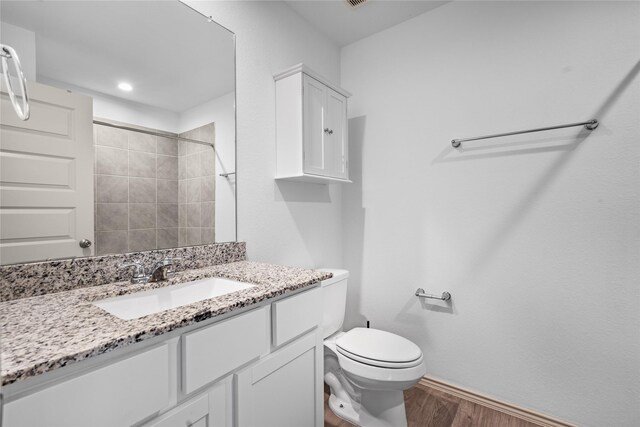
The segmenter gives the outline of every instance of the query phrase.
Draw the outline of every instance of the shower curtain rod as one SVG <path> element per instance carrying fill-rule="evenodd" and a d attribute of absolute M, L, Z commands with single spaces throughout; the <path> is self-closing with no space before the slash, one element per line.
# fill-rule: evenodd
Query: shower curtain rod
<path fill-rule="evenodd" d="M 588 121 L 563 125 L 552 126 L 548 127 L 538 128 L 527 130 L 510 132 L 506 133 L 488 135 L 484 136 L 460 139 L 455 139 L 451 140 L 451 143 L 454 148 L 460 147 L 462 142 L 472 141 L 506 136 L 536 132 L 579 126 L 583 126 L 588 130 L 593 130 L 597 128 L 599 124 L 598 119 L 593 119 Z"/>
<path fill-rule="evenodd" d="M 96 124 L 116 128 L 131 131 L 152 135 L 156 136 L 160 136 L 174 140 L 190 142 L 210 146 L 215 150 L 215 144 L 183 137 L 166 134 L 127 126 L 115 124 L 98 120 L 93 120 L 93 123 Z"/>

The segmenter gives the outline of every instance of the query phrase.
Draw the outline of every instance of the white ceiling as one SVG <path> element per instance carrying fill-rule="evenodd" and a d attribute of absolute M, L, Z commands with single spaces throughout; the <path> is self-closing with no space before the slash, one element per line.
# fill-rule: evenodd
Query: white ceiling
<path fill-rule="evenodd" d="M 412 1 L 396 0 L 370 0 L 354 9 L 343 0 L 299 0 L 285 2 L 322 33 L 341 47 L 393 26 L 447 3 L 447 1 L 416 0 Z"/>
<path fill-rule="evenodd" d="M 55 81 L 179 113 L 235 90 L 235 49 L 233 37 L 231 33 L 178 2 L 156 1 L 3 1 L 1 3 L 2 21 L 36 32 L 36 65 L 38 78 Z M 125 93 L 116 88 L 119 81 L 128 81 L 135 90 Z"/>

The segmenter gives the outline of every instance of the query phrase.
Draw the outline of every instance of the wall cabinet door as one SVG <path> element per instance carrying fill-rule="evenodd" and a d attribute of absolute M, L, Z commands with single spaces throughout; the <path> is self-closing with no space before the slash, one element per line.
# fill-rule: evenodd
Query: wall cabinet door
<path fill-rule="evenodd" d="M 303 116 L 304 129 L 303 146 L 303 151 L 304 173 L 323 175 L 325 171 L 325 155 L 324 151 L 325 135 L 324 129 L 325 121 L 326 87 L 315 80 L 305 76 L 303 95 L 304 99 Z"/>
<path fill-rule="evenodd" d="M 319 331 L 315 331 L 273 353 L 236 375 L 237 392 L 236 401 L 236 427 L 321 427 L 323 423 L 323 390 L 321 370 L 322 349 Z"/>
<path fill-rule="evenodd" d="M 304 134 L 303 143 L 304 173 L 330 177 L 347 179 L 346 156 L 346 143 L 347 139 L 346 130 L 346 98 L 342 95 L 311 77 L 305 75 L 303 79 L 304 88 L 303 92 L 304 102 L 303 120 Z"/>
<path fill-rule="evenodd" d="M 347 168 L 347 111 L 346 98 L 334 90 L 327 88 L 326 97 L 326 106 L 325 110 L 326 124 L 325 128 L 329 131 L 325 133 L 324 150 L 324 155 L 325 175 L 338 178 L 348 179 Z"/>

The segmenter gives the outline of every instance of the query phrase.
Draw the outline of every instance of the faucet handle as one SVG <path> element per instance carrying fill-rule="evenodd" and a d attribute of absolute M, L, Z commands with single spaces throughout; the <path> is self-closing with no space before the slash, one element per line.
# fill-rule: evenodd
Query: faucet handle
<path fill-rule="evenodd" d="M 132 277 L 132 283 L 134 279 L 137 279 L 144 278 L 146 275 L 145 269 L 143 265 L 138 261 L 135 261 L 131 263 L 121 264 L 117 268 L 122 269 L 134 267 L 135 269 L 134 273 Z"/>
<path fill-rule="evenodd" d="M 160 262 L 164 264 L 162 265 L 170 265 L 174 264 L 174 261 L 178 261 L 183 259 L 181 257 L 177 257 L 165 256 Z"/>
<path fill-rule="evenodd" d="M 161 281 L 166 280 L 173 275 L 174 272 L 171 270 L 171 266 L 175 264 L 174 261 L 183 259 L 179 257 L 166 256 L 158 261 L 156 263 L 151 274 L 152 280 L 157 281 Z"/>

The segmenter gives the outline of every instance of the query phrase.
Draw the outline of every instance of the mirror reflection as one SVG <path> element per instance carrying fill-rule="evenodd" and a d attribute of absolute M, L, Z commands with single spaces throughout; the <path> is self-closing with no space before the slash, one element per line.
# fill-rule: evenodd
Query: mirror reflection
<path fill-rule="evenodd" d="M 5 264 L 52 259 L 130 252 L 236 240 L 235 163 L 235 35 L 178 1 L 122 2 L 97 1 L 43 2 L 3 1 L 1 5 L 1 41 L 16 51 L 27 79 L 31 117 L 22 122 L 12 110 L 6 84 L 2 85 L 0 212 L 0 263 Z"/>

